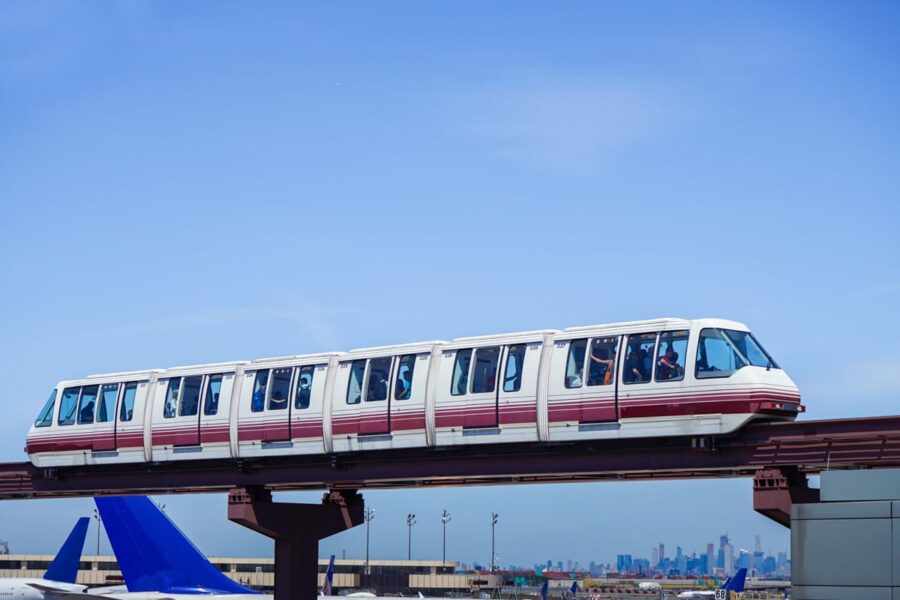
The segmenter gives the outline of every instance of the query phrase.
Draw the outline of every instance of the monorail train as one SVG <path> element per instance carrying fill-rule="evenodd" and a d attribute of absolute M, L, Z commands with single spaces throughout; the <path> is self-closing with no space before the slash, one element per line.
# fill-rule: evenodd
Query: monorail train
<path fill-rule="evenodd" d="M 684 435 L 713 435 L 731 432 L 753 420 L 788 420 L 803 412 L 797 387 L 741 323 L 719 319 L 662 319 L 436 341 L 327 353 L 100 375 L 58 383 L 28 433 L 26 451 L 36 466 L 63 466 L 332 453 L 366 450 L 516 442 L 544 442 Z"/>

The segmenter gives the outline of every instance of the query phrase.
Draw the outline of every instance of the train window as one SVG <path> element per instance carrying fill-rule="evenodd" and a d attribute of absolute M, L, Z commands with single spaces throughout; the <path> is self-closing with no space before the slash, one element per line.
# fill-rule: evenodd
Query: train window
<path fill-rule="evenodd" d="M 163 414 L 164 418 L 171 418 L 175 417 L 178 402 L 181 379 L 180 377 L 177 377 L 169 379 L 166 397 L 163 409 Z"/>
<path fill-rule="evenodd" d="M 251 401 L 251 412 L 260 412 L 264 410 L 269 374 L 269 370 L 267 369 L 256 371 L 254 383 L 254 389 Z"/>
<path fill-rule="evenodd" d="M 617 335 L 612 337 L 604 337 L 591 339 L 590 354 L 588 364 L 588 373 L 587 386 L 611 385 L 614 381 L 618 339 Z"/>
<path fill-rule="evenodd" d="M 69 425 L 74 424 L 80 390 L 79 386 L 74 388 L 66 388 L 63 393 L 61 401 L 60 410 L 58 420 L 58 425 Z"/>
<path fill-rule="evenodd" d="M 78 424 L 90 424 L 94 422 L 94 416 L 99 385 L 83 386 L 79 404 L 78 419 Z"/>
<path fill-rule="evenodd" d="M 751 365 L 764 367 L 777 368 L 778 367 L 753 336 L 748 332 L 744 332 L 726 329 L 722 330 L 727 337 L 734 345 L 738 351 Z"/>
<path fill-rule="evenodd" d="M 676 331 L 674 332 L 662 332 L 660 336 L 655 378 L 658 381 L 679 381 L 684 379 L 685 361 L 689 331 Z"/>
<path fill-rule="evenodd" d="M 115 416 L 116 403 L 118 398 L 119 384 L 114 382 L 113 384 L 105 384 L 101 386 L 100 393 L 100 400 L 97 409 L 96 421 L 99 423 L 112 421 Z"/>
<path fill-rule="evenodd" d="M 180 403 L 178 407 L 178 412 L 179 416 L 196 416 L 199 410 L 202 376 L 184 377 L 182 389 L 180 393 L 181 395 Z"/>
<path fill-rule="evenodd" d="M 282 410 L 288 408 L 290 394 L 291 379 L 293 368 L 280 368 L 273 370 L 272 380 L 270 393 L 268 401 L 268 410 Z"/>
<path fill-rule="evenodd" d="M 472 393 L 487 393 L 494 392 L 496 385 L 497 370 L 500 354 L 500 347 L 476 348 L 472 379 Z"/>
<path fill-rule="evenodd" d="M 120 422 L 127 422 L 132 420 L 137 387 L 137 383 L 127 383 L 124 390 L 119 415 Z"/>
<path fill-rule="evenodd" d="M 365 373 L 366 361 L 364 360 L 352 361 L 347 392 L 346 403 L 352 405 L 360 403 L 362 398 L 363 381 Z"/>
<path fill-rule="evenodd" d="M 408 400 L 411 396 L 411 388 L 416 359 L 416 355 L 405 355 L 400 357 L 399 361 L 396 381 L 395 386 L 394 396 L 396 400 Z"/>
<path fill-rule="evenodd" d="M 623 379 L 625 384 L 647 383 L 652 379 L 653 363 L 657 333 L 632 335 L 628 338 Z"/>
<path fill-rule="evenodd" d="M 524 360 L 526 349 L 524 344 L 510 345 L 507 354 L 503 388 L 503 392 L 516 392 L 521 388 Z"/>
<path fill-rule="evenodd" d="M 204 403 L 204 415 L 210 416 L 217 414 L 223 375 L 211 375 L 208 381 L 205 400 Z"/>
<path fill-rule="evenodd" d="M 749 333 L 729 330 L 711 329 L 701 329 L 698 344 L 696 366 L 696 377 L 701 378 L 726 377 L 743 367 L 751 364 L 755 366 L 777 367 L 771 359 Z"/>
<path fill-rule="evenodd" d="M 300 367 L 295 404 L 295 409 L 306 409 L 310 407 L 311 392 L 314 375 L 315 367 L 311 365 Z"/>
<path fill-rule="evenodd" d="M 468 384 L 468 376 L 471 359 L 472 349 L 457 350 L 453 375 L 451 383 L 451 395 L 465 395 Z"/>
<path fill-rule="evenodd" d="M 34 423 L 35 427 L 46 427 L 51 425 L 55 406 L 55 402 L 57 395 L 57 390 L 53 389 L 44 406 L 40 412 Z"/>
<path fill-rule="evenodd" d="M 369 360 L 369 375 L 367 385 L 365 401 L 382 401 L 387 399 L 390 373 L 392 358 L 388 357 Z"/>
<path fill-rule="evenodd" d="M 587 341 L 586 339 L 570 340 L 565 379 L 565 387 L 571 389 L 582 387 L 585 352 Z"/>

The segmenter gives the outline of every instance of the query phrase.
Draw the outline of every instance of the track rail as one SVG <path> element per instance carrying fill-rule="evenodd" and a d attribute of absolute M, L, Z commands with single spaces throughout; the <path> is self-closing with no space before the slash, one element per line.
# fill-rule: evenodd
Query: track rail
<path fill-rule="evenodd" d="M 0 500 L 9 499 L 152 493 L 224 492 L 236 487 L 260 487 L 272 490 L 370 489 L 522 483 L 734 477 L 751 477 L 762 468 L 792 468 L 804 474 L 831 469 L 899 467 L 900 463 L 900 416 L 870 418 L 754 424 L 728 436 L 686 437 L 548 444 L 503 444 L 448 448 L 360 452 L 347 454 L 242 460 L 205 460 L 111 466 L 40 469 L 26 462 L 0 464 Z"/>

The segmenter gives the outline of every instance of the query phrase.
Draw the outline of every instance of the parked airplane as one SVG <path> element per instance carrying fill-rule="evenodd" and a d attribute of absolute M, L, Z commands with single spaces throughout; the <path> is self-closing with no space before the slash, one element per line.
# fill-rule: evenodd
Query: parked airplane
<path fill-rule="evenodd" d="M 86 586 L 75 584 L 84 543 L 89 523 L 89 517 L 82 517 L 78 521 L 47 570 L 43 578 L 37 579 L 14 578 L 0 579 L 0 597 L 13 597 L 19 600 L 61 600 L 62 595 L 71 592 L 81 592 L 85 590 Z"/>
<path fill-rule="evenodd" d="M 661 584 L 657 582 L 642 582 L 638 584 L 638 589 L 644 591 L 656 591 L 661 589 Z"/>
<path fill-rule="evenodd" d="M 745 590 L 745 581 L 747 572 L 747 568 L 742 568 L 737 571 L 733 577 L 728 578 L 720 588 L 716 590 L 709 590 L 687 591 L 683 592 L 676 597 L 680 599 L 694 599 L 698 600 L 715 598 L 716 600 L 723 599 L 727 599 L 730 591 L 741 592 Z"/>
<path fill-rule="evenodd" d="M 147 496 L 94 498 L 107 529 L 107 533 L 129 592 L 103 594 L 105 598 L 116 600 L 197 600 L 197 594 L 220 596 L 222 600 L 272 600 L 272 596 L 260 594 L 233 581 L 218 570 L 208 560 L 161 510 Z M 73 593 L 54 600 L 98 600 L 97 595 Z M 330 588 L 334 556 L 329 565 L 330 578 L 327 574 L 323 592 Z M 346 596 L 322 595 L 318 597 L 326 600 L 346 598 Z"/>

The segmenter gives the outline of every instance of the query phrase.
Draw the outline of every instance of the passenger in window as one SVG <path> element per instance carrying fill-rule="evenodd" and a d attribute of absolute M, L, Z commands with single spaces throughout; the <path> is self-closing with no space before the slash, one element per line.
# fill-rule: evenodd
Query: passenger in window
<path fill-rule="evenodd" d="M 630 346 L 628 355 L 626 359 L 625 370 L 625 383 L 635 383 L 643 381 L 642 369 L 643 367 L 643 357 L 640 356 L 640 350 L 634 346 Z"/>
<path fill-rule="evenodd" d="M 676 378 L 680 377 L 680 367 L 678 363 L 679 355 L 674 350 L 673 344 L 669 343 L 665 352 L 661 354 L 657 364 L 658 380 L 664 380 Z"/>
<path fill-rule="evenodd" d="M 259 383 L 259 386 L 252 396 L 251 410 L 255 412 L 263 411 L 265 405 L 266 389 L 267 383 L 264 381 Z"/>
<path fill-rule="evenodd" d="M 611 384 L 613 380 L 614 365 L 613 352 L 609 344 L 600 340 L 593 342 L 590 356 L 591 360 L 590 371 L 590 375 L 588 384 L 593 386 L 602 384 L 607 385 Z"/>
<path fill-rule="evenodd" d="M 310 405 L 311 385 L 311 377 L 307 374 L 303 374 L 300 378 L 298 385 L 296 408 L 306 408 Z"/>
<path fill-rule="evenodd" d="M 646 348 L 641 348 L 640 353 L 641 375 L 643 381 L 649 381 L 652 373 L 652 350 L 648 352 Z"/>
<path fill-rule="evenodd" d="M 81 423 L 92 423 L 94 418 L 94 401 L 91 400 L 85 403 L 80 412 L 78 422 Z"/>
<path fill-rule="evenodd" d="M 373 370 L 370 375 L 369 389 L 366 398 L 367 401 L 379 401 L 387 398 L 387 381 L 385 372 L 378 370 L 377 371 Z"/>
<path fill-rule="evenodd" d="M 411 374 L 409 369 L 404 369 L 398 374 L 397 387 L 397 391 L 395 394 L 395 398 L 399 400 L 406 400 L 410 398 L 411 392 Z"/>

